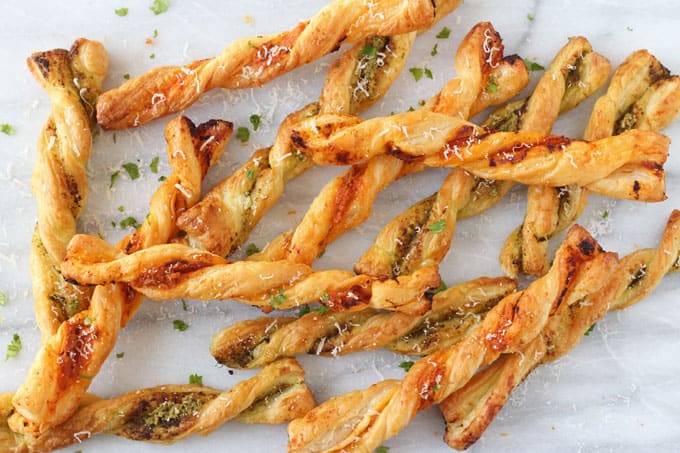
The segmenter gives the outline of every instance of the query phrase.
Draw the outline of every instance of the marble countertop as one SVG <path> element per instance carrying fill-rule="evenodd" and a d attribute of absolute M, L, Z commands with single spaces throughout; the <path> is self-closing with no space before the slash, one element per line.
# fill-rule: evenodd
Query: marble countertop
<path fill-rule="evenodd" d="M 24 379 L 41 341 L 34 320 L 28 262 L 30 239 L 36 217 L 36 204 L 29 188 L 37 136 L 50 111 L 48 98 L 28 72 L 24 59 L 35 51 L 69 46 L 79 36 L 100 40 L 108 49 L 111 62 L 106 89 L 122 83 L 124 74 L 136 75 L 159 65 L 181 64 L 219 54 L 224 45 L 237 38 L 280 31 L 312 15 L 327 3 L 319 0 L 256 0 L 226 3 L 212 0 L 172 1 L 166 14 L 153 15 L 148 2 L 5 0 L 0 6 L 0 122 L 13 125 L 14 135 L 0 134 L 2 198 L 3 214 L 0 218 L 0 289 L 9 299 L 0 309 L 0 347 L 4 349 L 16 332 L 24 343 L 20 354 L 0 364 L 0 392 L 13 392 Z M 523 451 L 680 451 L 680 330 L 679 275 L 670 275 L 646 300 L 624 311 L 608 314 L 568 356 L 534 371 L 517 390 L 481 439 L 469 450 L 474 452 Z M 420 35 L 406 67 L 430 67 L 434 78 L 417 81 L 405 70 L 387 97 L 363 115 L 369 117 L 403 111 L 436 93 L 455 73 L 451 60 L 462 37 L 478 21 L 491 21 L 503 37 L 506 50 L 546 65 L 570 36 L 583 35 L 616 66 L 632 51 L 645 47 L 673 72 L 680 72 L 680 3 L 674 0 L 513 1 L 468 0 L 432 31 Z M 187 382 L 190 374 L 201 374 L 206 385 L 225 389 L 255 373 L 247 370 L 231 373 L 215 364 L 207 348 L 215 331 L 238 320 L 259 315 L 257 310 L 234 303 L 188 301 L 188 312 L 179 301 L 146 302 L 129 326 L 122 331 L 113 353 L 125 353 L 123 358 L 110 357 L 90 389 L 97 394 L 111 397 L 140 387 Z M 91 198 L 81 220 L 81 232 L 100 233 L 112 244 L 126 233 L 109 225 L 129 215 L 144 218 L 148 200 L 157 183 L 147 169 L 153 157 L 160 156 L 160 174 L 168 174 L 163 136 L 164 120 L 134 130 L 99 133 L 89 167 Z M 245 146 L 233 139 L 226 154 L 207 180 L 210 187 L 237 168 L 257 148 L 269 145 L 279 122 L 291 111 L 315 99 L 333 55 L 291 73 L 262 88 L 238 91 L 213 91 L 184 113 L 198 123 L 211 118 L 223 118 L 245 127 L 252 112 L 261 115 L 264 123 Z M 664 131 L 673 141 L 667 169 L 667 201 L 652 205 L 593 196 L 580 221 L 607 249 L 626 254 L 638 248 L 656 246 L 671 209 L 680 207 L 680 120 Z M 505 237 L 523 218 L 526 189 L 516 188 L 502 204 L 478 217 L 460 222 L 452 249 L 442 265 L 442 278 L 450 284 L 485 275 L 501 275 L 496 258 Z M 382 226 L 405 207 L 437 190 L 446 172 L 432 171 L 402 179 L 379 196 L 370 221 L 333 243 L 314 267 L 348 270 Z M 194 437 L 169 447 L 135 443 L 105 434 L 67 450 L 108 452 L 131 449 L 138 451 L 283 451 L 287 441 L 285 426 L 266 427 L 231 423 L 207 437 Z M 402 356 L 378 350 L 335 359 L 300 357 L 318 401 L 386 379 L 403 377 Z M 253 232 L 250 241 L 260 245 L 297 223 L 322 185 L 341 169 L 317 168 L 288 184 L 281 201 Z M 444 425 L 436 407 L 419 414 L 406 431 L 384 443 L 393 452 L 449 450 L 442 440 Z M 555 132 L 579 138 L 595 101 L 602 91 L 557 122 Z M 139 181 L 125 180 L 109 190 L 110 173 L 124 162 L 137 160 L 143 171 Z M 182 319 L 191 326 L 185 333 L 173 329 L 173 319 Z M 448 40 L 434 37 L 444 25 L 452 29 Z M 113 10 L 128 6 L 128 16 L 118 17 Z M 541 73 L 532 73 L 533 86 Z M 430 55 L 436 42 L 439 54 Z"/>

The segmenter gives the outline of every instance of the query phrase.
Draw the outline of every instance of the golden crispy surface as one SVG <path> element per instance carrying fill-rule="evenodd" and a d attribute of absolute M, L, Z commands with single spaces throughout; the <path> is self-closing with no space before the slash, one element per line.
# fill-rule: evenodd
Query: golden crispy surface
<path fill-rule="evenodd" d="M 63 422 L 71 416 L 116 342 L 119 329 L 134 313 L 143 298 L 126 285 L 108 285 L 95 287 L 88 307 L 61 323 L 55 333 L 47 339 L 34 360 L 26 381 L 20 386 L 13 399 L 15 411 L 9 421 L 10 427 L 17 432 L 36 435 Z M 168 158 L 174 171 L 155 193 L 150 202 L 150 214 L 138 230 L 120 242 L 119 249 L 129 253 L 171 239 L 176 232 L 175 222 L 177 214 L 196 202 L 200 193 L 201 182 L 208 169 L 221 155 L 232 132 L 233 124 L 222 121 L 210 121 L 196 127 L 186 117 L 178 117 L 169 123 L 166 132 Z"/>
<path fill-rule="evenodd" d="M 75 41 L 70 50 L 56 49 L 32 54 L 26 61 L 32 75 L 48 94 L 52 107 L 51 113 L 39 136 L 37 146 L 37 158 L 33 172 L 31 186 L 38 203 L 38 222 L 32 240 L 30 263 L 36 318 L 44 340 L 55 333 L 60 323 L 78 311 L 87 308 L 91 292 L 70 285 L 64 281 L 59 271 L 59 262 L 64 258 L 67 243 L 76 232 L 76 222 L 87 200 L 87 180 L 85 166 L 92 151 L 92 131 L 95 125 L 94 105 L 102 89 L 103 82 L 108 70 L 108 54 L 101 43 L 81 38 Z"/>
<path fill-rule="evenodd" d="M 304 414 L 316 404 L 314 397 L 304 381 L 306 374 L 297 362 L 291 359 L 285 359 L 273 363 L 262 369 L 256 376 L 238 383 L 229 390 L 223 391 L 198 385 L 166 385 L 137 390 L 111 399 L 101 399 L 90 396 L 84 399 L 74 416 L 64 423 L 52 428 L 35 438 L 14 435 L 1 429 L 0 447 L 16 452 L 49 451 L 84 441 L 100 433 L 114 434 L 132 440 L 162 443 L 172 443 L 195 434 L 206 435 L 228 421 L 235 420 L 247 423 L 272 424 L 284 423 Z M 3 395 L 0 402 L 4 412 L 9 405 L 10 395 Z"/>
<path fill-rule="evenodd" d="M 460 0 L 447 0 L 435 3 L 428 0 L 405 1 L 397 0 L 381 0 L 368 3 L 362 0 L 335 0 L 321 10 L 312 18 L 299 24 L 290 30 L 273 35 L 242 38 L 228 45 L 218 57 L 197 61 L 181 67 L 171 66 L 157 68 L 127 82 L 118 88 L 104 93 L 97 102 L 97 118 L 102 127 L 109 129 L 119 129 L 137 126 L 171 113 L 180 111 L 193 103 L 205 92 L 214 88 L 246 88 L 260 86 L 276 77 L 325 55 L 338 48 L 345 43 L 357 43 L 371 36 L 385 36 L 401 34 L 426 29 L 459 4 Z"/>
<path fill-rule="evenodd" d="M 544 328 L 552 313 L 593 297 L 605 297 L 609 294 L 604 277 L 612 272 L 618 261 L 615 254 L 604 252 L 594 240 L 581 227 L 573 227 L 557 253 L 553 266 L 548 274 L 532 283 L 526 290 L 510 294 L 493 307 L 480 324 L 462 341 L 421 359 L 412 366 L 403 381 L 397 384 L 389 384 L 388 394 L 375 399 L 376 388 L 355 392 L 346 398 L 371 401 L 374 405 L 362 405 L 360 414 L 339 413 L 332 417 L 333 401 L 322 404 L 289 425 L 289 451 L 372 451 L 386 439 L 400 432 L 418 411 L 443 400 L 470 380 L 479 367 L 492 363 L 500 354 L 519 350 L 531 343 Z"/>

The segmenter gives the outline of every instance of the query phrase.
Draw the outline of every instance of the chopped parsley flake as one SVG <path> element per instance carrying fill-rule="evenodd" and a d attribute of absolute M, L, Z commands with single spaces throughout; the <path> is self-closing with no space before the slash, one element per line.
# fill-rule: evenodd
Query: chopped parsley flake
<path fill-rule="evenodd" d="M 634 29 L 630 26 L 628 26 L 626 27 L 628 31 L 632 32 L 633 30 Z"/>
<path fill-rule="evenodd" d="M 377 54 L 377 50 L 374 46 L 370 45 L 365 45 L 361 50 L 359 54 L 361 57 L 375 58 Z"/>
<path fill-rule="evenodd" d="M 329 295 L 327 291 L 326 290 L 322 296 L 321 296 L 320 300 L 323 302 L 327 302 L 329 299 Z"/>
<path fill-rule="evenodd" d="M 127 173 L 131 180 L 135 180 L 139 178 L 140 175 L 138 166 L 134 163 L 130 162 L 122 164 L 122 167 Z"/>
<path fill-rule="evenodd" d="M 15 134 L 15 130 L 14 127 L 9 124 L 5 123 L 4 123 L 0 125 L 0 132 L 1 132 L 7 135 L 13 135 Z"/>
<path fill-rule="evenodd" d="M 248 169 L 247 171 L 246 169 L 246 175 L 248 179 L 253 180 L 254 178 L 254 171 L 252 169 Z"/>
<path fill-rule="evenodd" d="M 7 349 L 5 360 L 6 361 L 18 355 L 22 347 L 21 338 L 17 333 L 14 333 L 11 342 L 8 344 Z"/>
<path fill-rule="evenodd" d="M 156 15 L 163 13 L 167 11 L 169 7 L 169 3 L 168 0 L 154 0 L 153 4 L 148 8 Z"/>
<path fill-rule="evenodd" d="M 301 317 L 311 312 L 309 305 L 302 305 L 299 309 L 298 313 L 298 317 Z"/>
<path fill-rule="evenodd" d="M 249 39 L 247 43 L 250 48 L 254 49 L 258 49 L 258 46 L 254 45 Z"/>
<path fill-rule="evenodd" d="M 273 308 L 277 308 L 282 304 L 285 302 L 286 298 L 282 288 L 279 288 L 277 295 L 271 294 L 270 304 Z"/>
<path fill-rule="evenodd" d="M 445 39 L 449 38 L 451 31 L 448 27 L 444 27 L 436 36 L 436 38 L 441 39 Z"/>
<path fill-rule="evenodd" d="M 123 7 L 114 10 L 116 15 L 123 17 L 127 15 L 128 13 L 128 8 Z"/>
<path fill-rule="evenodd" d="M 130 79 L 130 75 L 129 73 L 125 73 L 124 75 L 123 73 L 123 77 L 125 80 L 129 80 Z"/>
<path fill-rule="evenodd" d="M 181 299 L 183 311 L 188 311 L 188 306 L 185 300 L 183 299 Z"/>
<path fill-rule="evenodd" d="M 189 326 L 184 321 L 180 320 L 174 320 L 173 322 L 173 326 L 175 330 L 178 330 L 182 332 L 187 330 Z"/>
<path fill-rule="evenodd" d="M 529 21 L 533 21 L 534 19 L 534 15 L 533 15 L 530 13 L 527 14 L 527 18 Z"/>
<path fill-rule="evenodd" d="M 408 372 L 414 364 L 414 362 L 412 361 L 405 361 L 399 364 L 400 369 L 401 368 L 406 372 Z"/>
<path fill-rule="evenodd" d="M 382 446 L 377 447 L 375 451 L 375 453 L 388 453 L 390 449 L 389 447 L 381 445 Z"/>
<path fill-rule="evenodd" d="M 237 138 L 243 143 L 247 142 L 248 141 L 250 137 L 250 133 L 248 128 L 246 127 L 240 127 L 237 129 L 236 138 Z"/>
<path fill-rule="evenodd" d="M 487 92 L 494 93 L 498 91 L 498 87 L 495 82 L 491 82 L 487 85 L 486 90 Z"/>
<path fill-rule="evenodd" d="M 119 359 L 124 357 L 125 353 L 123 352 L 119 352 L 121 353 L 116 353 L 116 358 L 120 358 Z"/>
<path fill-rule="evenodd" d="M 159 182 L 162 182 L 166 180 L 168 178 L 165 176 L 160 176 L 158 179 Z"/>
<path fill-rule="evenodd" d="M 155 53 L 151 53 L 153 54 L 150 54 L 149 58 L 151 59 L 155 59 Z"/>
<path fill-rule="evenodd" d="M 153 31 L 152 38 L 157 38 L 159 34 L 157 29 L 154 29 Z"/>
<path fill-rule="evenodd" d="M 190 384 L 199 385 L 203 385 L 203 376 L 196 374 L 191 374 L 189 378 L 189 382 Z"/>
<path fill-rule="evenodd" d="M 590 326 L 588 330 L 584 333 L 584 336 L 589 336 L 595 327 L 596 325 L 596 323 L 594 323 L 594 324 Z"/>
<path fill-rule="evenodd" d="M 110 180 L 110 184 L 109 188 L 111 189 L 114 185 L 118 178 L 120 174 L 120 172 L 119 171 L 115 171 L 115 172 L 111 174 Z"/>
<path fill-rule="evenodd" d="M 121 229 L 123 229 L 132 228 L 137 229 L 141 227 L 141 225 L 134 217 L 130 216 L 120 221 L 119 225 Z"/>
<path fill-rule="evenodd" d="M 438 45 L 436 42 L 431 52 L 431 56 L 436 56 L 438 53 Z"/>
<path fill-rule="evenodd" d="M 424 70 L 424 74 L 427 78 L 432 79 L 433 79 L 433 75 L 430 69 L 426 68 Z"/>
<path fill-rule="evenodd" d="M 92 322 L 90 317 L 88 316 L 86 316 L 83 321 L 83 324 L 87 326 L 90 325 L 91 325 Z"/>
<path fill-rule="evenodd" d="M 315 313 L 316 312 L 321 315 L 323 315 L 329 312 L 330 310 L 331 309 L 327 306 L 323 305 L 315 309 Z"/>
<path fill-rule="evenodd" d="M 446 226 L 446 219 L 441 219 L 432 223 L 427 226 L 428 230 L 432 232 L 437 234 L 443 232 Z"/>
<path fill-rule="evenodd" d="M 151 172 L 155 174 L 158 173 L 158 168 L 159 160 L 160 160 L 158 156 L 154 156 L 149 166 Z"/>
<path fill-rule="evenodd" d="M 120 212 L 124 212 L 124 207 L 125 206 L 121 205 L 116 209 Z"/>
<path fill-rule="evenodd" d="M 0 292 L 0 306 L 4 306 L 6 305 L 8 301 L 8 297 L 6 293 L 2 292 Z"/>
<path fill-rule="evenodd" d="M 604 219 L 608 218 L 609 214 L 609 211 L 608 210 L 604 210 L 602 213 L 602 219 Z"/>
<path fill-rule="evenodd" d="M 257 245 L 253 243 L 249 243 L 246 248 L 245 251 L 246 255 L 249 256 L 259 252 L 260 250 Z"/>
<path fill-rule="evenodd" d="M 251 116 L 250 114 L 249 120 L 253 127 L 253 131 L 257 131 L 259 127 L 261 122 L 261 118 L 260 115 L 256 114 L 252 114 Z"/>
<path fill-rule="evenodd" d="M 439 287 L 427 291 L 428 294 L 433 295 L 434 295 L 447 289 L 448 287 L 445 282 L 442 281 Z"/>
<path fill-rule="evenodd" d="M 412 67 L 414 68 L 410 68 L 409 71 L 414 77 L 415 81 L 418 81 L 422 78 L 423 74 L 423 70 L 420 68 Z"/>
<path fill-rule="evenodd" d="M 536 71 L 545 70 L 544 66 L 541 65 L 535 62 L 531 61 L 527 59 L 523 59 L 525 64 L 529 70 L 530 71 Z"/>
<path fill-rule="evenodd" d="M 92 376 L 87 375 L 80 373 L 78 373 L 78 376 L 82 378 L 87 380 L 91 380 L 92 378 Z"/>

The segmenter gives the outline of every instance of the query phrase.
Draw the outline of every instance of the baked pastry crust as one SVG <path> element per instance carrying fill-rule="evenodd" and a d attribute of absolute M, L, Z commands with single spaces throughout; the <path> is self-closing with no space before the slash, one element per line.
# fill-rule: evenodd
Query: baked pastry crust
<path fill-rule="evenodd" d="M 205 92 L 214 88 L 244 88 L 257 87 L 293 69 L 315 60 L 337 49 L 345 43 L 357 43 L 370 36 L 383 36 L 396 35 L 426 29 L 458 5 L 461 0 L 443 0 L 435 3 L 430 0 L 380 0 L 368 2 L 361 0 L 335 0 L 311 18 L 284 32 L 272 35 L 239 39 L 230 44 L 215 58 L 196 61 L 187 65 L 159 67 L 128 81 L 118 88 L 103 93 L 97 103 L 97 120 L 104 129 L 119 129 L 138 126 L 165 115 L 179 111 L 191 105 Z"/>

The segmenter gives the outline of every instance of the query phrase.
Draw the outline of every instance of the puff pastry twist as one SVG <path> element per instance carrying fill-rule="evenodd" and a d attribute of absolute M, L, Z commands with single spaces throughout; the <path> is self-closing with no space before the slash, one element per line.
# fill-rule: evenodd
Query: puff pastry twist
<path fill-rule="evenodd" d="M 50 451 L 84 441 L 100 433 L 114 434 L 132 440 L 160 443 L 172 443 L 195 434 L 207 435 L 228 421 L 233 420 L 247 423 L 270 424 L 280 424 L 303 415 L 316 405 L 315 399 L 304 381 L 305 373 L 294 359 L 285 359 L 266 366 L 255 376 L 239 383 L 225 391 L 199 385 L 166 385 L 136 390 L 115 398 L 101 399 L 87 394 L 76 412 L 70 419 L 34 438 L 17 435 L 0 425 L 0 447 L 2 451 L 17 452 Z M 0 395 L 0 411 L 4 421 L 11 410 L 10 394 Z"/>
<path fill-rule="evenodd" d="M 128 81 L 118 88 L 104 93 L 97 103 L 97 120 L 105 129 L 122 129 L 140 125 L 170 113 L 177 112 L 191 105 L 205 92 L 215 88 L 246 88 L 260 86 L 276 77 L 336 50 L 344 43 L 357 43 L 370 36 L 386 36 L 408 33 L 428 28 L 458 5 L 461 0 L 443 0 L 435 2 L 428 0 L 405 1 L 401 0 L 334 0 L 310 19 L 300 23 L 291 29 L 274 35 L 238 39 L 227 46 L 218 57 L 196 61 L 187 65 L 159 67 Z"/>
<path fill-rule="evenodd" d="M 36 319 L 44 340 L 55 333 L 60 323 L 86 307 L 91 293 L 85 289 L 72 286 L 64 282 L 59 271 L 59 264 L 64 257 L 67 243 L 76 232 L 77 220 L 87 200 L 87 180 L 85 167 L 92 150 L 92 134 L 95 127 L 95 114 L 94 107 L 108 69 L 108 54 L 101 43 L 81 38 L 74 42 L 70 50 L 56 49 L 32 54 L 27 60 L 30 72 L 45 90 L 51 101 L 52 111 L 40 134 L 37 146 L 37 157 L 31 184 L 38 203 L 38 223 L 33 235 L 30 260 Z"/>
<path fill-rule="evenodd" d="M 647 50 L 639 50 L 627 57 L 614 73 L 607 92 L 596 102 L 584 135 L 585 140 L 595 140 L 619 134 L 629 129 L 662 130 L 680 113 L 680 77 L 670 75 L 669 71 L 653 56 Z M 527 211 L 523 224 L 509 236 L 500 257 L 501 265 L 509 275 L 514 276 L 521 272 L 533 275 L 542 275 L 547 270 L 548 264 L 547 250 L 549 239 L 571 225 L 581 213 L 587 202 L 587 191 L 577 186 L 568 186 L 556 188 L 533 186 L 528 190 Z M 603 181 L 594 183 L 590 188 L 604 195 L 613 195 L 618 189 L 637 185 L 644 192 L 646 187 L 659 187 L 659 179 L 663 177 L 656 165 L 627 164 Z"/>
<path fill-rule="evenodd" d="M 126 285 L 109 285 L 95 287 L 88 308 L 61 323 L 55 334 L 47 339 L 36 356 L 24 384 L 20 386 L 13 399 L 15 411 L 9 422 L 15 432 L 36 435 L 63 422 L 73 414 L 88 387 L 115 344 L 120 327 L 125 324 L 142 301 L 142 297 Z M 149 215 L 139 229 L 119 243 L 119 249 L 130 253 L 153 244 L 168 242 L 176 232 L 175 221 L 177 214 L 195 202 L 200 195 L 200 184 L 208 168 L 221 156 L 233 128 L 232 124 L 222 121 L 211 121 L 196 127 L 186 117 L 178 117 L 167 124 L 166 133 L 168 158 L 175 171 L 161 185 L 152 198 Z"/>
<path fill-rule="evenodd" d="M 609 310 L 622 309 L 638 302 L 649 294 L 660 282 L 663 275 L 680 270 L 680 211 L 674 209 L 667 223 L 660 244 L 656 249 L 641 249 L 622 258 L 609 279 L 608 285 L 614 289 L 606 292 L 612 296 L 608 299 L 598 297 L 589 299 L 589 304 L 578 304 L 561 308 L 552 316 L 543 332 L 527 346 L 516 353 L 505 355 L 472 378 L 468 383 L 442 402 L 440 406 L 447 424 L 445 440 L 452 448 L 463 450 L 478 440 L 508 399 L 509 395 L 536 366 L 557 359 L 575 347 L 583 337 L 585 332 Z"/>
<path fill-rule="evenodd" d="M 217 255 L 176 244 L 157 245 L 126 256 L 94 236 L 76 235 L 69 245 L 66 259 L 62 264 L 64 276 L 82 284 L 104 284 L 114 282 L 124 282 L 150 299 L 159 300 L 182 298 L 205 300 L 234 300 L 259 307 L 266 312 L 276 309 L 287 309 L 319 301 L 334 310 L 358 310 L 369 307 L 423 314 L 430 308 L 431 298 L 426 292 L 440 286 L 437 266 L 424 268 L 412 275 L 392 280 L 386 280 L 339 270 L 315 271 L 306 265 L 287 261 L 265 262 L 245 261 L 229 262 Z"/>
<path fill-rule="evenodd" d="M 387 153 L 409 162 L 420 162 L 428 166 L 455 168 L 460 167 L 481 178 L 514 181 L 529 185 L 562 186 L 573 184 L 600 191 L 605 181 L 612 182 L 616 176 L 615 172 L 628 164 L 637 167 L 653 166 L 658 176 L 653 186 L 639 184 L 611 185 L 608 195 L 629 199 L 647 201 L 659 201 L 665 198 L 665 183 L 663 167 L 668 154 L 669 138 L 652 131 L 630 130 L 619 135 L 590 142 L 530 131 L 506 132 L 492 132 L 461 119 L 426 111 L 417 111 L 363 121 L 348 115 L 322 115 L 306 120 L 293 130 L 292 139 L 297 146 L 311 153 L 315 162 L 322 164 L 344 165 L 358 162 L 380 154 Z"/>
<path fill-rule="evenodd" d="M 313 166 L 313 162 L 306 153 L 300 151 L 290 143 L 290 134 L 292 126 L 304 119 L 322 112 L 336 112 L 359 113 L 383 96 L 402 70 L 415 38 L 415 33 L 385 37 L 368 37 L 346 52 L 330 67 L 319 101 L 289 115 L 280 126 L 274 144 L 269 148 L 256 151 L 248 161 L 239 169 L 208 192 L 198 204 L 185 212 L 178 219 L 178 227 L 185 232 L 189 244 L 196 248 L 204 249 L 223 256 L 228 256 L 244 243 L 252 229 L 280 197 L 286 182 L 298 176 Z M 371 52 L 363 51 L 368 46 Z"/>
<path fill-rule="evenodd" d="M 547 274 L 530 284 L 526 290 L 510 294 L 498 303 L 466 338 L 451 347 L 441 350 L 419 360 L 410 369 L 403 381 L 386 381 L 368 389 L 355 392 L 332 399 L 289 424 L 289 451 L 372 451 L 386 439 L 395 435 L 403 429 L 417 412 L 441 401 L 468 382 L 480 367 L 490 364 L 503 353 L 516 351 L 526 346 L 543 330 L 551 315 L 564 306 L 578 305 L 592 297 L 606 297 L 606 276 L 612 272 L 618 261 L 615 254 L 604 252 L 582 227 L 574 226 L 557 253 L 553 266 Z M 338 406 L 348 410 L 338 411 Z"/>
<path fill-rule="evenodd" d="M 261 253 L 249 257 L 256 260 L 279 260 L 284 259 L 311 264 L 334 239 L 363 222 L 370 216 L 374 200 L 378 193 L 396 179 L 424 168 L 420 163 L 409 164 L 400 159 L 387 155 L 382 155 L 352 166 L 348 171 L 329 182 L 315 199 L 299 225 L 275 238 Z M 515 56 L 504 57 L 502 39 L 489 22 L 482 22 L 473 27 L 463 40 L 454 61 L 458 78 L 452 80 L 421 109 L 466 118 L 491 105 L 505 101 L 518 93 L 529 81 L 528 71 L 520 59 Z M 491 96 L 485 89 L 490 80 L 502 80 L 501 88 Z"/>

